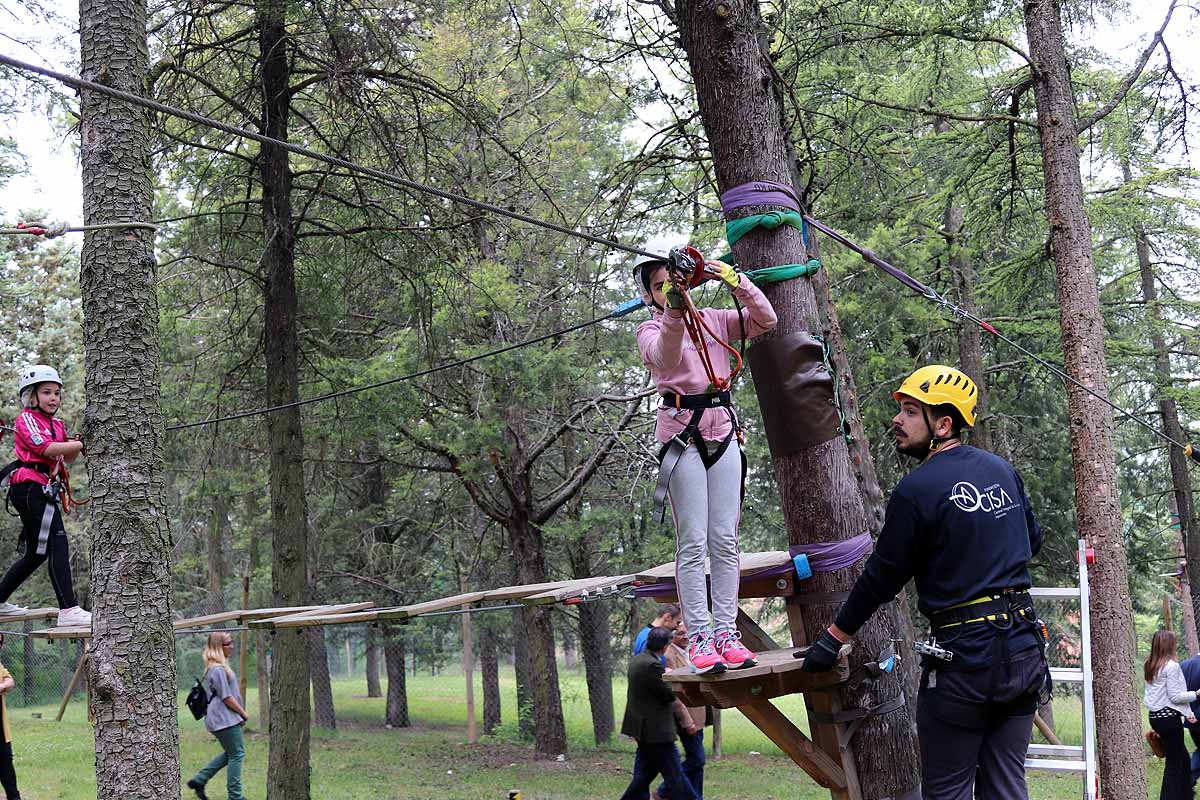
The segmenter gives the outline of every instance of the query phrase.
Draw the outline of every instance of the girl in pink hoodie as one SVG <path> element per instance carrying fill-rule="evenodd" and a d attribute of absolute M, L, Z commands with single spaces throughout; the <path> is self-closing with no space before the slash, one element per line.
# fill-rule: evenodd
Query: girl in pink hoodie
<path fill-rule="evenodd" d="M 738 534 L 745 463 L 739 438 L 740 427 L 727 390 L 722 391 L 710 380 L 700 353 L 685 328 L 683 294 L 671 284 L 666 260 L 652 260 L 638 264 L 633 272 L 644 302 L 651 308 L 652 319 L 638 326 L 637 339 L 642 359 L 649 369 L 662 399 L 657 415 L 655 439 L 662 444 L 658 502 L 669 496 L 676 530 L 676 586 L 689 636 L 689 657 L 699 674 L 755 665 L 755 657 L 741 642 L 736 623 L 740 565 Z M 699 311 L 709 330 L 726 341 L 753 337 L 773 329 L 778 319 L 762 292 L 732 267 L 715 262 L 708 265 L 710 270 L 719 264 L 719 278 L 745 308 L 739 311 L 706 308 Z M 727 352 L 710 334 L 701 329 L 715 378 L 726 383 L 731 373 Z M 705 577 L 705 560 L 710 561 L 711 622 Z"/>

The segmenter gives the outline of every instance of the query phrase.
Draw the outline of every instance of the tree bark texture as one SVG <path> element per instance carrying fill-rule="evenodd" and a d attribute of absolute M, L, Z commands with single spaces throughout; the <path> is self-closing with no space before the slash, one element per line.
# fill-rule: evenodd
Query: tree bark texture
<path fill-rule="evenodd" d="M 480 665 L 483 701 L 483 735 L 492 735 L 502 722 L 502 709 L 499 682 L 499 658 L 497 637 L 496 633 L 490 624 L 486 624 L 480 632 Z"/>
<path fill-rule="evenodd" d="M 1154 390 L 1157 395 L 1164 433 L 1178 442 L 1186 441 L 1176 402 L 1169 393 L 1174 379 L 1168 348 L 1162 332 L 1165 324 L 1158 302 L 1158 295 L 1149 239 L 1144 229 L 1139 224 L 1134 231 L 1143 297 L 1149 317 L 1150 342 L 1154 352 Z M 1195 593 L 1200 582 L 1200 536 L 1196 536 L 1197 522 L 1186 454 L 1180 448 L 1167 445 L 1167 452 L 1173 490 L 1174 512 L 1178 517 L 1185 554 L 1186 574 L 1184 578 L 1190 590 L 1185 609 L 1185 631 L 1189 656 L 1200 653 L 1200 646 L 1196 642 L 1195 611 L 1200 603 L 1200 597 Z M 1132 173 L 1127 163 L 1124 167 L 1124 178 L 1127 183 L 1132 181 Z"/>
<path fill-rule="evenodd" d="M 677 3 L 681 36 L 695 82 L 700 111 L 713 155 L 719 191 L 759 179 L 791 183 L 792 152 L 783 126 L 771 71 L 759 43 L 765 32 L 756 0 L 700 0 Z M 791 544 L 846 539 L 873 528 L 846 440 L 840 436 L 774 462 Z M 915 790 L 920 783 L 914 717 L 915 697 L 909 702 L 897 712 L 868 719 L 851 743 L 864 798 L 894 797 Z M 820 333 L 821 321 L 812 283 L 802 279 L 769 286 L 765 290 L 780 319 L 771 337 L 802 331 Z M 788 227 L 773 231 L 755 230 L 735 244 L 735 256 L 743 269 L 802 262 L 806 255 L 800 232 Z M 876 614 L 856 636 L 857 651 L 864 660 L 882 651 L 906 626 L 907 611 L 893 602 Z M 840 689 L 838 700 L 845 708 L 869 706 L 895 698 L 909 682 L 913 659 L 904 659 L 902 674 L 876 683 L 866 682 L 856 690 Z M 831 621 L 837 605 L 791 605 L 795 640 L 812 637 Z M 837 573 L 816 574 L 804 589 L 813 592 L 846 592 L 862 570 L 858 566 Z M 775 208 L 747 207 L 732 212 L 734 218 Z M 775 387 L 755 385 L 758 393 L 775 391 Z"/>
<path fill-rule="evenodd" d="M 1136 648 L 1112 439 L 1112 419 L 1109 407 L 1071 383 L 1067 385 L 1078 529 L 1095 550 L 1096 562 L 1091 570 L 1093 667 L 1098 696 L 1105 700 L 1095 705 L 1101 780 L 1106 797 L 1145 797 L 1146 773 L 1141 731 L 1141 677 L 1135 673 Z M 1092 253 L 1091 229 L 1084 206 L 1073 93 L 1065 52 L 1059 3 L 1054 0 L 1026 0 L 1024 12 L 1030 56 L 1035 67 L 1034 84 L 1045 184 L 1045 203 L 1054 257 L 1065 367 L 1069 375 L 1105 399 L 1108 395 L 1103 325 Z"/>
<path fill-rule="evenodd" d="M 527 637 L 519 634 L 524 628 L 523 609 L 513 609 L 513 648 L 518 720 L 518 737 L 523 740 L 532 740 L 534 734 L 529 649 Z"/>
<path fill-rule="evenodd" d="M 224 585 L 224 566 L 223 549 L 225 545 L 225 535 L 228 525 L 228 498 L 222 488 L 218 487 L 213 493 L 210 499 L 210 511 L 206 534 L 207 582 L 210 611 L 214 613 L 225 610 Z"/>
<path fill-rule="evenodd" d="M 551 608 L 547 607 L 527 606 L 519 609 L 523 635 L 515 638 L 527 640 L 528 666 L 528 678 L 533 716 L 533 734 L 535 751 L 539 756 L 552 757 L 566 752 L 567 744 L 558 678 Z M 547 581 L 543 536 L 533 522 L 520 516 L 515 507 L 507 526 L 520 584 L 535 584 Z"/>
<path fill-rule="evenodd" d="M 84 238 L 80 270 L 86 372 L 84 422 L 91 493 L 91 588 L 94 617 L 89 676 L 92 694 L 98 797 L 179 798 L 179 772 L 175 650 L 172 626 L 171 583 L 172 543 L 163 499 L 164 423 L 160 406 L 160 356 L 153 235 L 144 229 L 89 231 Z M 145 222 L 153 218 L 148 112 L 85 90 L 81 95 L 81 153 L 84 223 Z M 145 2 L 80 1 L 81 76 L 133 93 L 144 94 L 147 51 Z"/>
<path fill-rule="evenodd" d="M 609 743 L 615 730 L 615 719 L 612 690 L 613 661 L 610 640 L 610 609 L 608 600 L 579 604 L 580 645 L 584 666 L 595 741 L 598 746 Z"/>
<path fill-rule="evenodd" d="M 261 261 L 265 271 L 263 339 L 266 365 L 266 401 L 271 406 L 296 402 L 299 398 L 298 377 L 299 350 L 294 259 L 295 240 L 291 204 L 292 177 L 286 149 L 264 144 L 260 150 L 264 250 Z M 280 607 L 304 605 L 308 598 L 307 518 L 303 466 L 303 435 L 299 408 L 294 407 L 265 416 L 270 462 L 273 603 Z M 267 796 L 271 800 L 298 800 L 310 796 L 310 661 L 308 640 L 302 632 L 290 632 L 274 637 L 271 676 L 271 717 Z M 274 139 L 287 140 L 290 105 L 289 45 L 285 28 L 287 3 L 283 0 L 259 0 L 257 14 L 263 94 L 263 132 Z"/>
<path fill-rule="evenodd" d="M 332 694 L 330 669 L 324 627 L 315 626 L 308 629 L 312 689 L 314 710 L 313 719 L 317 727 L 331 730 L 336 728 L 336 716 Z"/>
<path fill-rule="evenodd" d="M 379 672 L 379 662 L 380 650 L 377 633 L 373 626 L 368 626 L 366 634 L 366 665 L 367 697 L 372 698 L 383 697 L 381 688 Z"/>
<path fill-rule="evenodd" d="M 387 678 L 387 692 L 385 714 L 385 725 L 389 727 L 407 727 L 411 725 L 407 703 L 406 678 L 406 650 L 403 635 L 392 626 L 384 626 L 384 655 Z"/>
<path fill-rule="evenodd" d="M 975 381 L 978 392 L 976 408 L 976 422 L 970 431 L 970 444 L 991 451 L 993 447 L 989 421 L 987 417 L 987 378 L 983 365 L 981 329 L 973 323 L 960 321 L 958 327 L 958 367 Z M 948 253 L 948 262 L 958 295 L 958 304 L 965 310 L 973 314 L 977 313 L 973 292 L 973 278 L 963 237 L 964 209 L 952 201 L 947 207 L 943 217 L 942 234 L 946 241 Z"/>

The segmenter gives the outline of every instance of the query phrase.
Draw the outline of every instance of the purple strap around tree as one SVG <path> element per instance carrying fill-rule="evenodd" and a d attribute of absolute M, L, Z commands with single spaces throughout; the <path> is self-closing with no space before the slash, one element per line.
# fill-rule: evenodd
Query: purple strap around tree
<path fill-rule="evenodd" d="M 789 548 L 789 554 L 794 556 L 802 552 L 808 555 L 810 567 L 814 572 L 831 572 L 849 567 L 861 560 L 869 553 L 873 546 L 873 540 L 870 533 L 864 533 L 849 539 L 836 542 L 825 542 L 802 545 L 795 545 Z M 675 593 L 675 584 L 672 578 L 666 577 L 660 582 L 636 587 L 634 591 L 635 597 L 652 597 Z M 794 572 L 795 568 L 791 562 L 741 576 L 742 580 L 778 577 Z"/>
<path fill-rule="evenodd" d="M 799 201 L 792 187 L 781 183 L 765 180 L 759 180 L 742 184 L 725 191 L 721 196 L 722 210 L 727 213 L 736 208 L 753 205 L 770 205 L 781 206 L 796 211 L 800 210 Z"/>
<path fill-rule="evenodd" d="M 865 532 L 849 539 L 835 542 L 823 542 L 789 546 L 789 554 L 794 556 L 800 553 L 807 554 L 811 569 L 815 572 L 831 572 L 850 567 L 864 558 L 872 550 L 873 540 L 869 532 Z"/>

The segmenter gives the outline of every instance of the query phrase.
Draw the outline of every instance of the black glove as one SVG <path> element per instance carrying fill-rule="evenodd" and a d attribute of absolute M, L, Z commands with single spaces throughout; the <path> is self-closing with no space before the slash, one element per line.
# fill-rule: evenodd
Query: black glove
<path fill-rule="evenodd" d="M 833 669 L 838 660 L 842 643 L 827 630 L 814 642 L 813 642 L 804 656 L 803 671 L 811 673 L 818 672 L 827 672 Z"/>

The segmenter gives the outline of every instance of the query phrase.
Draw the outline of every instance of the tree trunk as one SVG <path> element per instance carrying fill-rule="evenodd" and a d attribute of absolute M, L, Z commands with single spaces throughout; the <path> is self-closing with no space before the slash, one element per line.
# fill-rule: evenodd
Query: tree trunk
<path fill-rule="evenodd" d="M 551 610 L 547 607 L 526 606 L 520 609 L 524 636 L 517 636 L 526 640 L 529 663 L 528 679 L 532 704 L 535 752 L 543 757 L 552 757 L 566 752 L 567 744 L 558 678 Z M 530 520 L 514 515 L 508 522 L 507 526 L 520 584 L 536 584 L 547 581 L 543 539 L 540 531 Z"/>
<path fill-rule="evenodd" d="M 135 229 L 110 229 L 85 233 L 80 270 L 86 374 L 84 415 L 91 494 L 91 590 L 94 619 L 88 675 L 91 684 L 98 797 L 179 798 L 179 772 L 175 648 L 172 624 L 171 579 L 172 545 L 163 495 L 164 424 L 160 406 L 160 360 L 155 259 L 151 232 Z M 152 179 L 149 152 L 149 113 L 125 103 L 83 90 L 80 117 L 84 223 L 151 220 Z M 144 94 L 147 51 L 145 2 L 80 1 L 81 76 L 136 94 Z M 81 376 L 67 376 L 77 384 Z"/>
<path fill-rule="evenodd" d="M 963 321 L 958 326 L 959 362 L 957 366 L 975 381 L 978 392 L 976 408 L 976 422 L 970 431 L 970 444 L 989 451 L 993 448 L 990 426 L 986 411 L 988 397 L 987 380 L 983 365 L 981 329 L 975 324 Z M 973 282 L 962 232 L 964 219 L 964 209 L 952 201 L 947 206 L 943 219 L 942 234 L 946 241 L 948 253 L 948 261 L 958 294 L 958 303 L 965 310 L 974 314 L 976 310 L 973 294 Z"/>
<path fill-rule="evenodd" d="M 314 714 L 313 718 L 317 727 L 331 730 L 336 728 L 336 716 L 332 693 L 330 669 L 326 644 L 325 629 L 319 626 L 315 626 L 308 629 Z"/>
<path fill-rule="evenodd" d="M 1184 442 L 1187 435 L 1182 428 L 1176 403 L 1169 393 L 1174 378 L 1168 349 L 1163 333 L 1165 322 L 1158 304 L 1158 294 L 1148 238 L 1143 227 L 1138 224 L 1134 230 L 1143 297 L 1149 317 L 1150 342 L 1154 351 L 1154 390 L 1157 395 L 1164 433 L 1178 442 Z M 1178 517 L 1181 538 L 1185 549 L 1187 574 L 1183 576 L 1185 583 L 1190 584 L 1191 594 L 1185 601 L 1185 622 L 1186 644 L 1190 655 L 1200 654 L 1200 645 L 1196 641 L 1195 610 L 1200 603 L 1200 558 L 1200 536 L 1196 535 L 1198 521 L 1196 515 L 1186 455 L 1180 448 L 1167 445 L 1167 454 L 1173 489 L 1174 511 Z M 1123 167 L 1125 183 L 1130 183 L 1134 177 L 1127 162 Z"/>
<path fill-rule="evenodd" d="M 368 626 L 366 633 L 366 665 L 367 697 L 372 698 L 382 697 L 379 673 L 379 660 L 380 652 L 376 630 L 373 626 Z"/>
<path fill-rule="evenodd" d="M 383 634 L 384 640 L 384 657 L 388 683 L 385 716 L 385 724 L 388 728 L 407 727 L 411 724 L 407 704 L 406 677 L 406 662 L 405 641 L 403 635 L 392 626 L 385 626 Z"/>
<path fill-rule="evenodd" d="M 678 2 L 680 32 L 696 85 L 700 111 L 713 154 L 719 190 L 723 191 L 757 179 L 790 183 L 793 156 L 783 127 L 771 72 L 766 67 L 768 55 L 760 51 L 760 36 L 767 38 L 756 0 L 727 0 L 721 3 Z M 791 544 L 849 538 L 873 527 L 846 440 L 839 436 L 821 444 L 774 461 Z M 893 713 L 869 719 L 857 732 L 851 745 L 864 797 L 894 797 L 914 790 L 920 785 L 912 701 Z M 772 231 L 756 230 L 734 245 L 742 269 L 801 262 L 807 257 L 800 232 L 789 227 Z M 794 280 L 765 289 L 780 318 L 772 337 L 800 331 L 820 332 L 819 310 L 811 282 Z M 892 603 L 880 610 L 856 636 L 857 652 L 868 658 L 880 652 L 906 625 L 907 610 Z M 863 684 L 857 691 L 841 690 L 839 700 L 847 708 L 872 705 L 898 697 L 911 677 L 912 659 L 905 659 L 898 679 Z M 831 622 L 836 605 L 804 606 L 793 617 L 796 643 Z M 817 574 L 809 582 L 811 592 L 847 591 L 862 568 L 858 566 L 833 574 Z M 761 206 L 734 210 L 733 218 L 769 209 Z M 774 387 L 756 386 L 758 393 L 774 391 Z M 836 746 L 825 740 L 823 745 L 836 751 Z"/>
<path fill-rule="evenodd" d="M 513 648 L 518 718 L 518 737 L 523 740 L 532 740 L 534 735 L 532 689 L 530 671 L 529 650 L 527 637 L 518 633 L 524 630 L 523 609 L 513 609 Z"/>
<path fill-rule="evenodd" d="M 287 151 L 265 143 L 260 149 L 265 247 L 261 260 L 265 272 L 263 337 L 266 367 L 266 402 L 271 406 L 293 403 L 299 400 L 297 313 L 294 260 L 294 234 L 290 196 L 292 179 Z M 303 467 L 303 434 L 299 407 L 293 407 L 265 416 L 270 462 L 273 603 L 278 606 L 302 606 L 308 598 L 307 517 Z M 299 800 L 310 796 L 310 745 L 309 648 L 306 636 L 289 633 L 274 638 L 271 677 L 271 720 L 267 789 L 268 800 Z M 263 132 L 270 137 L 283 140 L 288 138 L 289 92 L 289 46 L 285 29 L 287 3 L 283 0 L 259 0 L 257 14 L 263 94 Z"/>
<path fill-rule="evenodd" d="M 1095 550 L 1096 564 L 1091 568 L 1093 665 L 1098 697 L 1105 699 L 1095 706 L 1101 781 L 1107 796 L 1125 798 L 1146 797 L 1146 769 L 1141 735 L 1140 678 L 1135 675 L 1136 648 L 1112 439 L 1111 409 L 1073 384 L 1067 384 L 1078 529 Z M 1045 185 L 1045 202 L 1055 263 L 1065 368 L 1069 375 L 1107 400 L 1108 394 L 1103 325 L 1093 260 L 1090 224 L 1085 212 L 1072 88 L 1065 54 L 1059 4 L 1054 0 L 1026 0 L 1024 11 L 1030 55 L 1035 66 L 1034 83 Z"/>
<path fill-rule="evenodd" d="M 584 666 L 595 741 L 597 745 L 609 744 L 615 729 L 615 722 L 612 687 L 613 668 L 610 638 L 610 610 L 608 601 L 579 604 L 580 626 L 579 640 Z"/>
<path fill-rule="evenodd" d="M 223 551 L 225 544 L 225 532 L 228 525 L 228 498 L 223 489 L 217 486 L 210 499 L 211 504 L 206 533 L 207 583 L 210 610 L 214 613 L 225 610 L 225 600 L 223 592 L 224 580 L 224 564 Z"/>
<path fill-rule="evenodd" d="M 266 644 L 265 633 L 261 630 L 254 632 L 256 680 L 256 694 L 258 699 L 259 727 L 260 731 L 269 731 L 270 710 L 269 699 L 269 667 Z M 246 513 L 252 528 L 249 538 L 249 563 L 248 570 L 252 583 L 260 568 L 260 536 L 257 532 L 259 516 L 258 495 L 255 491 L 247 494 Z M 255 591 L 255 597 L 261 596 L 261 591 Z"/>
<path fill-rule="evenodd" d="M 501 724 L 502 712 L 499 678 L 498 648 L 497 637 L 491 624 L 486 624 L 480 632 L 480 662 L 483 702 L 483 735 L 492 735 Z"/>

